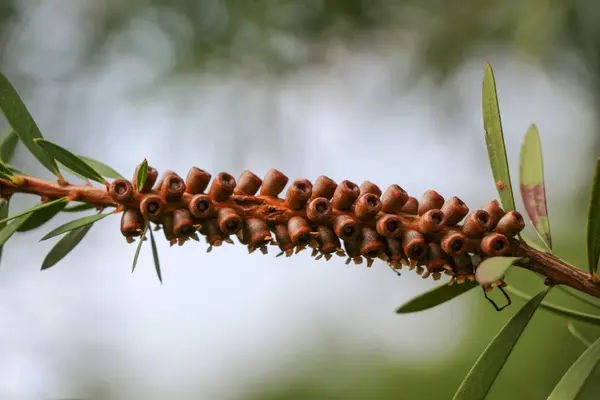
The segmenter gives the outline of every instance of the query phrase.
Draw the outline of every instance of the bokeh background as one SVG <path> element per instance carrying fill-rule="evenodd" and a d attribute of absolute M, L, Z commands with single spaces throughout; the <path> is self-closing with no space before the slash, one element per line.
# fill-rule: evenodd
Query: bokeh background
<path fill-rule="evenodd" d="M 261 176 L 273 166 L 293 178 L 327 175 L 336 180 L 372 181 L 384 188 L 396 182 L 417 198 L 427 189 L 435 189 L 447 198 L 456 195 L 476 209 L 497 196 L 487 161 L 481 118 L 481 83 L 485 61 L 490 60 L 495 68 L 513 184 L 518 180 L 518 150 L 528 125 L 535 121 L 542 135 L 550 214 L 557 255 L 587 269 L 584 243 L 587 206 L 595 159 L 600 152 L 600 5 L 592 0 L 460 0 L 449 2 L 430 0 L 0 0 L 0 69 L 15 84 L 45 136 L 75 152 L 104 161 L 128 177 L 145 157 L 159 170 L 171 169 L 184 175 L 191 166 L 238 176 L 246 168 Z M 394 308 L 435 284 L 406 270 L 400 278 L 380 261 L 371 268 L 344 264 L 344 258 L 314 261 L 306 251 L 288 259 L 248 252 L 243 246 L 223 246 L 207 254 L 205 243 L 172 248 L 158 235 L 164 285 L 156 279 L 149 245 L 144 247 L 136 273 L 130 274 L 135 245 L 128 245 L 118 231 L 118 218 L 108 218 L 95 225 L 82 244 L 56 267 L 40 273 L 41 262 L 54 243 L 37 242 L 44 232 L 73 216 L 64 214 L 39 231 L 15 236 L 5 248 L 0 269 L 0 399 L 206 399 L 210 400 L 359 399 L 449 399 L 490 339 L 523 302 L 497 314 L 477 290 L 425 313 L 399 316 Z M 521 339 L 488 398 L 543 399 L 585 347 L 568 333 L 566 320 L 540 310 Z M 518 271 L 510 275 L 510 284 L 533 295 L 541 286 L 540 279 Z M 42 177 L 51 178 L 21 146 L 14 164 Z M 548 300 L 585 311 L 587 307 L 558 292 L 549 294 Z M 11 211 L 35 205 L 35 198 L 14 197 Z M 600 388 L 598 373 L 583 397 L 591 400 Z M 576 325 L 591 340 L 598 334 L 592 327 Z"/>

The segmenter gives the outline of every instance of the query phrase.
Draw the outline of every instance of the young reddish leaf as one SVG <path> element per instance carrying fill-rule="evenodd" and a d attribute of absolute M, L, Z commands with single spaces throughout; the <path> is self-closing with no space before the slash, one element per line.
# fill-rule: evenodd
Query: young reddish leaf
<path fill-rule="evenodd" d="M 508 269 L 523 258 L 517 257 L 490 257 L 481 262 L 477 268 L 475 274 L 475 278 L 480 285 L 484 285 L 493 283 L 503 279 Z"/>
<path fill-rule="evenodd" d="M 142 189 L 147 179 L 148 173 L 148 164 L 146 159 L 144 159 L 137 169 L 137 174 L 136 178 L 135 185 L 138 191 Z"/>
<path fill-rule="evenodd" d="M 449 301 L 469 291 L 474 288 L 480 285 L 476 282 L 468 281 L 462 284 L 450 286 L 447 284 L 440 285 L 422 294 L 415 297 L 396 309 L 396 313 L 400 314 L 413 313 L 429 309 Z"/>
<path fill-rule="evenodd" d="M 11 216 L 1 219 L 0 223 L 3 223 L 19 217 L 33 213 L 46 208 L 50 208 L 54 207 L 57 203 L 68 203 L 69 199 L 67 197 L 63 197 L 55 200 L 44 203 L 38 204 L 38 205 Z"/>
<path fill-rule="evenodd" d="M 13 156 L 19 139 L 15 131 L 10 127 L 2 136 L 0 139 L 0 158 L 3 162 L 8 163 L 11 161 Z"/>
<path fill-rule="evenodd" d="M 41 226 L 52 219 L 56 215 L 64 209 L 68 203 L 67 201 L 58 201 L 50 206 L 42 208 L 30 214 L 30 215 L 26 222 L 21 225 L 17 231 L 18 232 L 24 232 L 32 230 L 37 228 Z"/>
<path fill-rule="evenodd" d="M 79 157 L 67 150 L 53 143 L 43 139 L 35 139 L 35 142 L 39 145 L 51 156 L 58 162 L 59 162 L 73 171 L 85 177 L 100 183 L 106 183 L 106 181 L 99 172 L 95 170 Z"/>
<path fill-rule="evenodd" d="M 542 155 L 540 136 L 536 126 L 532 123 L 526 133 L 521 149 L 520 156 L 520 190 L 525 209 L 534 229 L 548 250 L 552 251 L 552 246 L 549 217 L 548 217 Z"/>
<path fill-rule="evenodd" d="M 163 283 L 162 278 L 160 263 L 158 253 L 157 246 L 154 237 L 152 229 L 149 229 L 150 234 L 150 238 L 152 250 L 156 273 L 159 280 L 161 284 Z"/>
<path fill-rule="evenodd" d="M 454 396 L 453 400 L 484 400 L 497 377 L 520 337 L 530 321 L 535 312 L 548 292 L 549 288 L 545 288 L 521 308 L 492 340 L 469 372 Z"/>
<path fill-rule="evenodd" d="M 31 115 L 15 89 L 4 75 L 0 72 L 0 109 L 22 142 L 39 161 L 54 174 L 61 179 L 62 177 L 54 160 L 39 146 L 33 140 L 37 138 L 42 138 L 42 135 Z"/>
<path fill-rule="evenodd" d="M 123 178 L 123 176 L 109 166 L 101 162 L 88 157 L 82 156 L 80 154 L 79 158 L 85 162 L 91 167 L 101 174 L 102 176 L 115 179 Z"/>
<path fill-rule="evenodd" d="M 142 234 L 139 239 L 139 240 L 134 257 L 132 269 L 132 273 L 133 273 L 136 267 L 140 253 L 142 245 L 145 240 L 146 235 L 149 228 L 150 223 L 147 223 Z"/>
<path fill-rule="evenodd" d="M 505 146 L 496 89 L 496 85 L 491 64 L 488 62 L 485 69 L 483 83 L 482 95 L 483 117 L 483 122 L 485 133 L 485 139 L 490 165 L 497 190 L 501 201 L 505 211 L 510 211 L 515 210 L 515 204 Z"/>
<path fill-rule="evenodd" d="M 71 252 L 81 241 L 93 226 L 93 224 L 89 224 L 76 229 L 69 232 L 58 241 L 56 245 L 52 248 L 45 258 L 42 264 L 41 271 L 50 268 L 55 265 Z"/>
<path fill-rule="evenodd" d="M 590 272 L 595 278 L 598 265 L 598 261 L 600 257 L 600 157 L 597 161 L 593 184 L 592 188 L 591 197 L 588 215 L 587 232 L 587 243 L 588 263 Z"/>
<path fill-rule="evenodd" d="M 79 228 L 85 226 L 92 224 L 110 215 L 114 215 L 114 213 L 106 213 L 104 214 L 97 214 L 80 218 L 76 220 L 71 221 L 58 227 L 44 236 L 40 241 L 43 241 L 51 238 L 65 233 Z"/>

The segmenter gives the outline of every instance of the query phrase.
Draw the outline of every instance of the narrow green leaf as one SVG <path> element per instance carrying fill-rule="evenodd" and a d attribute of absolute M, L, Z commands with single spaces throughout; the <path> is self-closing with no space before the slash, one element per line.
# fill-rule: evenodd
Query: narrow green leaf
<path fill-rule="evenodd" d="M 541 308 L 545 310 L 549 311 L 555 314 L 571 318 L 572 319 L 593 324 L 596 325 L 600 325 L 600 316 L 595 315 L 581 312 L 573 310 L 559 306 L 549 303 L 545 302 L 541 304 Z M 508 292 L 526 301 L 530 300 L 530 296 L 513 288 L 509 286 L 504 289 Z"/>
<path fill-rule="evenodd" d="M 89 179 L 85 176 L 71 169 L 63 164 L 59 162 L 57 162 L 60 169 L 80 178 L 85 181 L 89 182 Z"/>
<path fill-rule="evenodd" d="M 152 229 L 150 229 L 149 228 L 152 251 L 157 276 L 161 284 L 163 283 L 159 258 L 157 247 L 154 237 Z"/>
<path fill-rule="evenodd" d="M 577 339 L 587 348 L 587 347 L 591 346 L 592 343 L 586 338 L 583 335 L 580 331 L 576 329 L 572 321 L 569 321 L 567 325 L 568 331 Z"/>
<path fill-rule="evenodd" d="M 415 297 L 396 309 L 396 313 L 400 314 L 413 313 L 429 309 L 449 301 L 474 288 L 480 286 L 477 282 L 467 281 L 462 284 L 450 286 L 447 284 L 440 285 L 422 294 Z"/>
<path fill-rule="evenodd" d="M 472 368 L 469 372 L 454 396 L 453 400 L 484 400 L 516 344 L 538 307 L 548 292 L 549 288 L 543 290 L 522 307 L 511 319 L 494 338 L 480 356 Z"/>
<path fill-rule="evenodd" d="M 569 296 L 580 301 L 589 305 L 596 308 L 600 308 L 600 303 L 599 299 L 591 296 L 584 293 L 572 291 L 571 288 L 560 285 L 555 287 Z"/>
<path fill-rule="evenodd" d="M 0 72 L 0 109 L 22 142 L 41 163 L 54 174 L 60 178 L 60 173 L 56 164 L 52 158 L 39 146 L 34 141 L 34 139 L 43 137 L 33 118 L 18 94 L 16 90 L 4 75 Z"/>
<path fill-rule="evenodd" d="M 477 282 L 482 285 L 493 283 L 503 279 L 508 269 L 523 258 L 518 257 L 491 257 L 484 260 L 476 269 L 475 276 Z"/>
<path fill-rule="evenodd" d="M 20 226 L 17 232 L 24 232 L 32 230 L 37 228 L 41 226 L 52 219 L 56 215 L 64 209 L 68 203 L 68 201 L 57 201 L 57 202 L 47 207 L 45 207 L 31 213 L 27 221 Z"/>
<path fill-rule="evenodd" d="M 508 163 L 507 159 L 497 95 L 495 79 L 491 65 L 488 61 L 485 68 L 482 92 L 483 122 L 485 133 L 485 140 L 490 164 L 493 176 L 504 210 L 509 211 L 515 210 L 515 204 Z"/>
<path fill-rule="evenodd" d="M 600 338 L 598 338 L 571 366 L 563 376 L 547 399 L 552 400 L 574 400 L 579 396 L 587 381 L 596 369 L 600 360 Z"/>
<path fill-rule="evenodd" d="M 100 183 L 106 183 L 106 181 L 99 172 L 95 170 L 82 159 L 69 151 L 53 143 L 43 139 L 35 139 L 35 142 L 41 146 L 45 151 L 57 161 L 64 165 L 73 171 L 85 177 Z"/>
<path fill-rule="evenodd" d="M 90 210 L 98 208 L 95 204 L 82 203 L 71 206 L 66 207 L 61 211 L 66 212 L 78 212 Z"/>
<path fill-rule="evenodd" d="M 591 197 L 588 216 L 587 233 L 587 243 L 588 263 L 590 272 L 595 278 L 598 265 L 598 261 L 600 257 L 600 158 L 598 158 L 593 182 Z"/>
<path fill-rule="evenodd" d="M 0 232 L 0 247 L 4 245 L 17 230 L 29 217 L 29 215 L 22 215 L 9 224 L 4 227 Z"/>
<path fill-rule="evenodd" d="M 89 224 L 76 229 L 69 232 L 58 241 L 56 245 L 52 248 L 45 258 L 42 264 L 41 271 L 50 268 L 59 262 L 73 250 L 81 241 L 93 226 L 93 224 Z"/>
<path fill-rule="evenodd" d="M 85 162 L 91 167 L 105 177 L 116 179 L 124 177 L 109 166 L 101 162 L 91 158 L 79 155 L 79 158 Z"/>
<path fill-rule="evenodd" d="M 11 127 L 4 133 L 0 139 L 0 160 L 6 163 L 10 163 L 14 154 L 19 139 L 15 131 Z"/>
<path fill-rule="evenodd" d="M 22 216 L 27 215 L 46 208 L 50 208 L 54 207 L 57 203 L 66 203 L 69 201 L 68 197 L 61 198 L 44 203 L 39 204 L 29 209 L 23 211 L 19 213 L 2 219 L 0 223 L 3 223 Z"/>
<path fill-rule="evenodd" d="M 115 213 L 106 213 L 104 214 L 97 214 L 80 218 L 69 222 L 58 227 L 44 236 L 40 241 L 43 241 L 51 238 L 79 228 L 87 225 L 92 224 L 110 215 L 112 215 Z"/>
<path fill-rule="evenodd" d="M 142 245 L 145 240 L 146 235 L 149 228 L 150 223 L 146 223 L 146 225 L 142 234 L 139 239 L 139 240 L 134 257 L 132 269 L 132 273 L 133 273 L 136 267 L 140 253 Z"/>
<path fill-rule="evenodd" d="M 9 164 L 4 164 L 6 168 L 10 171 L 12 175 L 16 174 L 26 176 L 31 176 L 30 174 L 26 172 L 21 169 Z"/>
<path fill-rule="evenodd" d="M 9 206 L 9 201 L 4 199 L 0 199 L 0 219 L 4 219 L 8 216 Z M 4 229 L 6 225 L 6 223 L 0 223 L 0 231 Z M 4 247 L 0 246 L 0 261 L 2 256 L 3 248 Z"/>
<path fill-rule="evenodd" d="M 531 124 L 525 136 L 520 153 L 520 190 L 523 203 L 530 221 L 535 231 L 549 251 L 552 251 L 552 244 L 549 217 L 548 217 L 542 154 L 541 143 L 539 133 L 535 124 Z"/>
<path fill-rule="evenodd" d="M 137 191 L 141 190 L 144 186 L 145 183 L 147 179 L 148 171 L 148 164 L 146 159 L 144 159 L 142 163 L 138 166 L 137 171 L 137 173 L 135 185 Z"/>

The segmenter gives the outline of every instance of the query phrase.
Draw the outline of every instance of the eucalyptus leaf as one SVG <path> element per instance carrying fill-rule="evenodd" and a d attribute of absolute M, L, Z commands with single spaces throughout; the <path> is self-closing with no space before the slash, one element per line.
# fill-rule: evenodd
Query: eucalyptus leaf
<path fill-rule="evenodd" d="M 11 127 L 4 133 L 0 139 L 0 160 L 6 163 L 10 163 L 14 154 L 16 147 L 18 143 L 19 139 L 15 131 Z"/>
<path fill-rule="evenodd" d="M 19 217 L 33 213 L 47 208 L 51 208 L 55 207 L 59 203 L 68 203 L 69 200 L 68 197 L 63 197 L 61 198 L 44 203 L 38 204 L 38 205 L 11 216 L 1 219 L 0 223 L 3 223 Z"/>
<path fill-rule="evenodd" d="M 5 164 L 6 168 L 11 172 L 12 175 L 17 174 L 25 176 L 31 176 L 30 174 L 21 169 L 9 164 Z"/>
<path fill-rule="evenodd" d="M 396 313 L 401 314 L 413 313 L 429 309 L 449 301 L 467 292 L 476 287 L 480 286 L 477 282 L 467 281 L 462 284 L 450 286 L 447 284 L 443 284 L 415 297 L 396 309 Z"/>
<path fill-rule="evenodd" d="M 0 109 L 19 138 L 32 154 L 35 157 L 48 169 L 54 174 L 60 178 L 61 176 L 57 165 L 53 159 L 38 145 L 33 140 L 37 138 L 42 138 L 42 134 L 28 110 L 18 94 L 16 90 L 4 75 L 0 72 Z"/>
<path fill-rule="evenodd" d="M 571 366 L 563 376 L 554 389 L 547 400 L 576 400 L 590 377 L 596 369 L 600 360 L 600 338 L 598 338 Z"/>
<path fill-rule="evenodd" d="M 79 158 L 85 162 L 91 167 L 105 177 L 116 179 L 124 177 L 116 171 L 111 167 L 101 162 L 91 158 L 79 155 Z"/>
<path fill-rule="evenodd" d="M 546 288 L 539 293 L 521 308 L 492 340 L 471 369 L 455 394 L 453 400 L 484 400 L 497 377 L 511 353 L 517 342 L 544 298 L 550 288 Z"/>
<path fill-rule="evenodd" d="M 595 277 L 598 266 L 598 261 L 600 257 L 600 158 L 598 158 L 596 165 L 589 208 L 587 230 L 587 246 L 588 262 L 590 273 Z"/>
<path fill-rule="evenodd" d="M 66 207 L 61 211 L 65 212 L 78 212 L 96 209 L 97 207 L 96 205 L 87 203 L 82 203 L 78 204 Z"/>
<path fill-rule="evenodd" d="M 135 181 L 136 186 L 136 190 L 139 192 L 144 186 L 147 179 L 148 173 L 148 164 L 146 159 L 144 159 L 142 163 L 138 166 L 137 170 L 136 183 Z"/>
<path fill-rule="evenodd" d="M 482 92 L 483 122 L 485 133 L 485 139 L 490 165 L 497 190 L 505 212 L 515 210 L 515 204 L 503 134 L 500 114 L 495 79 L 491 65 L 488 61 L 485 68 Z"/>
<path fill-rule="evenodd" d="M 79 157 L 60 146 L 43 139 L 35 139 L 35 142 L 39 145 L 51 156 L 58 162 L 59 162 L 73 171 L 82 176 L 100 183 L 106 183 L 106 181 L 101 174 L 94 169 Z"/>
<path fill-rule="evenodd" d="M 0 232 L 0 247 L 4 245 L 12 236 L 22 224 L 26 222 L 30 215 L 22 215 L 10 223 L 5 226 Z"/>
<path fill-rule="evenodd" d="M 150 238 L 154 263 L 157 276 L 161 284 L 163 283 L 159 258 L 157 247 L 154 237 L 152 229 L 149 229 L 150 234 Z"/>
<path fill-rule="evenodd" d="M 139 257 L 142 245 L 145 240 L 146 235 L 149 228 L 149 223 L 146 223 L 146 225 L 143 232 L 140 237 L 139 240 L 134 257 L 133 262 L 132 269 L 132 273 L 133 273 L 136 267 Z"/>
<path fill-rule="evenodd" d="M 548 250 L 552 251 L 552 244 L 550 226 L 547 209 L 547 205 L 541 145 L 540 135 L 535 125 L 531 124 L 525 136 L 520 153 L 520 190 L 523 203 L 530 221 L 534 229 Z"/>
<path fill-rule="evenodd" d="M 71 252 L 81 241 L 93 226 L 93 224 L 89 224 L 70 231 L 58 241 L 56 245 L 52 248 L 45 258 L 42 264 L 41 270 L 45 270 L 55 265 Z"/>
<path fill-rule="evenodd" d="M 600 308 L 600 301 L 598 298 L 585 294 L 586 293 L 572 291 L 571 288 L 564 286 L 560 285 L 555 287 L 569 296 L 580 301 L 589 305 L 596 308 Z"/>
<path fill-rule="evenodd" d="M 587 347 L 591 346 L 592 343 L 586 338 L 583 335 L 579 330 L 578 331 L 572 322 L 573 321 L 569 321 L 567 327 L 569 332 L 587 348 Z"/>
<path fill-rule="evenodd" d="M 481 262 L 477 268 L 475 274 L 475 278 L 480 285 L 484 285 L 493 283 L 503 279 L 509 268 L 523 259 L 520 257 L 490 257 Z"/>
<path fill-rule="evenodd" d="M 8 216 L 9 206 L 9 201 L 4 199 L 0 199 L 0 219 L 4 219 Z M 6 225 L 6 223 L 0 223 L 0 231 L 4 229 Z M 2 256 L 3 248 L 4 247 L 0 246 L 0 261 Z"/>
<path fill-rule="evenodd" d="M 41 226 L 49 221 L 64 209 L 68 203 L 67 201 L 58 201 L 50 206 L 40 209 L 31 213 L 29 217 L 25 223 L 20 226 L 17 232 L 24 232 L 32 230 L 37 228 Z"/>
<path fill-rule="evenodd" d="M 80 218 L 69 222 L 58 227 L 44 236 L 40 241 L 43 241 L 51 238 L 65 233 L 79 228 L 85 226 L 92 224 L 110 215 L 112 215 L 115 213 L 107 213 L 103 214 L 97 214 Z"/>

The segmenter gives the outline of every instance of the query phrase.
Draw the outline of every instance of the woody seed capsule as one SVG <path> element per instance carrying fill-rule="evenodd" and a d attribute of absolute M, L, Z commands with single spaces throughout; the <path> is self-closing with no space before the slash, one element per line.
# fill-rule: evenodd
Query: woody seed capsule
<path fill-rule="evenodd" d="M 141 213 L 136 209 L 126 209 L 123 213 L 121 219 L 121 232 L 125 237 L 129 237 L 140 236 L 142 230 L 144 226 L 144 219 Z"/>
<path fill-rule="evenodd" d="M 289 219 L 288 224 L 288 231 L 290 238 L 295 245 L 300 246 L 305 246 L 308 242 L 310 233 L 312 230 L 309 224 L 303 217 L 294 216 Z"/>
<path fill-rule="evenodd" d="M 213 246 L 219 246 L 222 244 L 224 237 L 223 233 L 220 230 L 217 223 L 215 219 L 206 220 L 202 227 L 208 243 Z"/>
<path fill-rule="evenodd" d="M 496 232 L 500 233 L 506 236 L 511 237 L 522 231 L 524 229 L 525 225 L 522 215 L 518 212 L 513 210 L 509 212 L 501 218 L 496 227 Z"/>
<path fill-rule="evenodd" d="M 174 214 L 170 213 L 169 214 L 163 215 L 161 219 L 162 230 L 166 240 L 171 241 L 171 239 L 173 239 L 175 235 L 174 230 L 174 220 L 173 215 Z"/>
<path fill-rule="evenodd" d="M 428 244 L 428 258 L 426 262 L 426 266 L 427 270 L 431 273 L 442 272 L 444 271 L 444 267 L 447 263 L 441 248 L 440 245 L 434 242 Z"/>
<path fill-rule="evenodd" d="M 395 238 L 386 238 L 386 247 L 389 254 L 391 255 L 390 260 L 394 262 L 400 261 L 405 259 L 406 257 L 402 248 L 402 244 L 400 240 Z"/>
<path fill-rule="evenodd" d="M 140 204 L 140 209 L 145 219 L 152 221 L 158 221 L 164 209 L 164 203 L 161 197 L 157 195 L 146 195 L 142 200 Z"/>
<path fill-rule="evenodd" d="M 270 237 L 270 232 L 266 223 L 266 222 L 261 219 L 257 218 L 249 218 L 246 220 L 245 229 L 246 233 L 244 234 L 248 239 L 248 244 L 253 247 L 259 247 L 265 244 L 267 240 L 266 238 Z"/>
<path fill-rule="evenodd" d="M 331 179 L 323 175 L 318 177 L 314 183 L 311 198 L 317 198 L 321 197 L 331 201 L 331 197 L 332 198 L 337 186 L 336 182 Z"/>
<path fill-rule="evenodd" d="M 350 241 L 354 240 L 358 233 L 358 226 L 356 221 L 351 217 L 347 215 L 339 215 L 333 218 L 333 226 L 335 232 L 341 240 L 346 241 Z"/>
<path fill-rule="evenodd" d="M 444 214 L 444 225 L 448 226 L 452 226 L 458 223 L 463 220 L 468 213 L 469 209 L 467 205 L 461 200 L 456 196 L 451 198 L 442 206 L 441 210 Z"/>
<path fill-rule="evenodd" d="M 328 221 L 331 215 L 332 209 L 330 202 L 326 198 L 321 197 L 315 198 L 309 202 L 306 208 L 306 214 L 310 221 L 319 223 Z"/>
<path fill-rule="evenodd" d="M 376 229 L 379 234 L 385 237 L 391 238 L 399 235 L 401 230 L 402 225 L 400 219 L 396 215 L 388 214 L 383 216 L 377 221 L 376 225 Z"/>
<path fill-rule="evenodd" d="M 495 232 L 487 234 L 482 240 L 481 243 L 481 249 L 486 255 L 493 256 L 501 256 L 505 254 L 509 251 L 509 242 L 507 238 L 503 235 Z"/>
<path fill-rule="evenodd" d="M 382 193 L 381 189 L 375 184 L 369 181 L 364 181 L 360 186 L 360 194 L 370 193 L 375 195 L 375 196 L 379 197 L 383 194 Z"/>
<path fill-rule="evenodd" d="M 425 234 L 439 232 L 443 227 L 444 214 L 438 209 L 432 209 L 424 213 L 419 220 L 420 231 Z"/>
<path fill-rule="evenodd" d="M 384 244 L 380 237 L 374 229 L 368 227 L 364 227 L 361 231 L 361 246 L 360 251 L 363 256 L 370 258 L 375 258 L 379 256 L 384 250 Z"/>
<path fill-rule="evenodd" d="M 279 224 L 275 226 L 274 231 L 275 235 L 275 239 L 278 244 L 280 249 L 285 252 L 285 251 L 293 248 L 293 244 L 289 234 L 287 226 L 283 224 Z"/>
<path fill-rule="evenodd" d="M 163 172 L 163 173 L 160 177 L 156 183 L 155 188 L 155 190 L 160 191 L 166 178 L 173 175 L 177 175 L 174 171 L 168 170 L 167 170 Z"/>
<path fill-rule="evenodd" d="M 180 200 L 183 195 L 185 191 L 185 183 L 182 178 L 175 174 L 173 174 L 165 177 L 161 187 L 161 193 L 166 200 L 166 201 L 171 202 Z"/>
<path fill-rule="evenodd" d="M 415 197 L 410 196 L 405 203 L 401 210 L 401 212 L 412 215 L 417 215 L 419 204 Z"/>
<path fill-rule="evenodd" d="M 213 199 L 218 202 L 225 201 L 233 194 L 236 184 L 235 178 L 229 174 L 222 172 L 217 175 L 213 181 L 210 187 L 209 192 L 209 196 Z"/>
<path fill-rule="evenodd" d="M 211 174 L 203 170 L 196 167 L 192 167 L 189 171 L 186 180 L 185 185 L 186 189 L 185 192 L 191 194 L 199 194 L 204 192 L 208 186 L 211 178 Z"/>
<path fill-rule="evenodd" d="M 338 237 L 335 233 L 331 228 L 327 226 L 322 225 L 318 227 L 319 238 L 318 236 L 318 241 L 320 244 L 319 250 L 324 254 L 330 254 L 336 251 L 341 245 Z"/>
<path fill-rule="evenodd" d="M 193 233 L 194 231 L 193 223 L 189 211 L 186 209 L 175 209 L 173 212 L 173 228 L 175 236 L 180 237 L 185 237 Z"/>
<path fill-rule="evenodd" d="M 359 257 L 361 255 L 360 250 L 360 246 L 358 242 L 354 241 L 344 241 L 343 244 L 346 255 L 351 258 Z"/>
<path fill-rule="evenodd" d="M 484 233 L 485 233 L 490 229 L 491 221 L 490 215 L 486 211 L 482 210 L 478 210 L 470 214 L 469 214 L 465 220 L 463 227 L 463 232 L 467 237 L 474 238 L 482 237 Z"/>
<path fill-rule="evenodd" d="M 291 184 L 286 193 L 286 203 L 288 207 L 294 210 L 298 210 L 304 208 L 312 193 L 312 186 L 310 182 L 306 179 L 297 179 Z"/>
<path fill-rule="evenodd" d="M 434 209 L 441 209 L 445 201 L 443 197 L 437 192 L 433 190 L 427 190 L 423 195 L 421 199 L 420 203 L 418 207 L 418 215 L 423 215 L 428 211 Z"/>
<path fill-rule="evenodd" d="M 474 269 L 471 258 L 468 254 L 461 254 L 463 255 L 456 256 L 452 258 L 453 262 L 454 271 L 457 276 L 465 276 L 474 274 Z"/>
<path fill-rule="evenodd" d="M 390 213 L 396 213 L 401 212 L 403 207 L 407 201 L 409 197 L 405 190 L 399 186 L 394 184 L 388 187 L 382 197 L 382 208 L 383 212 Z"/>
<path fill-rule="evenodd" d="M 239 195 L 245 195 L 252 196 L 256 194 L 262 183 L 261 179 L 253 173 L 251 171 L 245 170 L 240 176 L 237 182 L 237 184 L 234 190 L 234 194 Z"/>
<path fill-rule="evenodd" d="M 220 208 L 217 214 L 218 216 L 218 224 L 220 229 L 224 234 L 229 235 L 234 234 L 239 231 L 242 227 L 242 220 L 240 215 L 236 211 L 231 208 Z"/>
<path fill-rule="evenodd" d="M 492 229 L 496 226 L 499 221 L 505 214 L 504 210 L 501 208 L 497 200 L 493 200 L 489 202 L 488 202 L 484 208 L 482 209 L 484 210 L 490 214 L 491 220 L 490 229 Z"/>
<path fill-rule="evenodd" d="M 212 201 L 207 195 L 203 194 L 196 194 L 190 201 L 188 207 L 190 212 L 194 217 L 199 218 L 206 218 L 213 215 L 214 209 Z"/>
<path fill-rule="evenodd" d="M 273 168 L 268 171 L 263 180 L 260 195 L 263 196 L 271 196 L 276 197 L 281 193 L 288 182 L 288 177 L 281 172 Z"/>
<path fill-rule="evenodd" d="M 126 203 L 130 201 L 133 197 L 134 192 L 133 185 L 128 181 L 124 179 L 120 178 L 113 181 L 110 185 L 109 189 L 109 193 L 112 199 L 116 202 L 120 204 Z"/>
<path fill-rule="evenodd" d="M 441 245 L 444 252 L 452 256 L 457 256 L 462 254 L 466 252 L 467 248 L 467 237 L 462 234 L 458 232 L 451 232 L 444 236 L 441 241 Z"/>
<path fill-rule="evenodd" d="M 360 190 L 358 186 L 354 183 L 347 180 L 343 180 L 337 187 L 334 193 L 332 200 L 332 204 L 335 209 L 342 210 L 349 210 L 360 195 Z"/>
<path fill-rule="evenodd" d="M 379 197 L 374 194 L 370 193 L 365 193 L 360 196 L 357 201 L 355 205 L 355 213 L 359 219 L 365 220 L 374 218 L 381 210 L 382 205 Z"/>
<path fill-rule="evenodd" d="M 422 234 L 416 231 L 411 230 L 403 232 L 402 239 L 402 244 L 404 252 L 409 258 L 419 260 L 425 258 L 427 254 L 426 249 L 427 249 L 424 238 Z"/>

